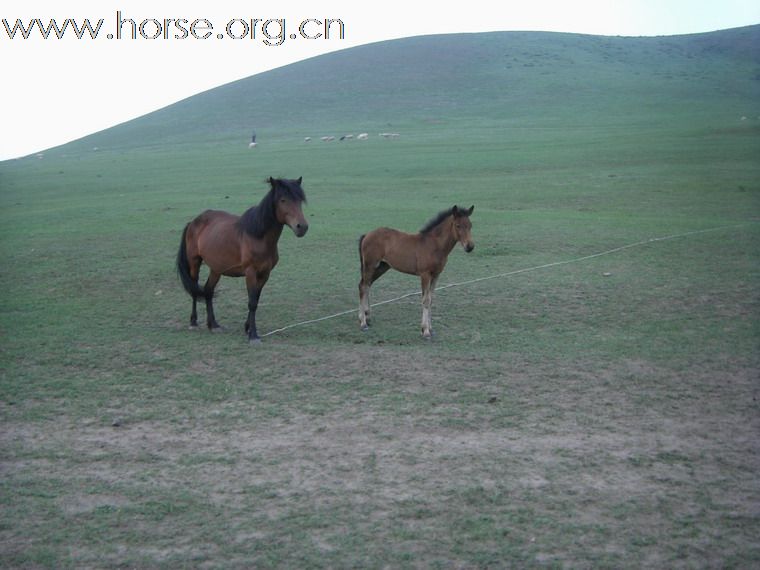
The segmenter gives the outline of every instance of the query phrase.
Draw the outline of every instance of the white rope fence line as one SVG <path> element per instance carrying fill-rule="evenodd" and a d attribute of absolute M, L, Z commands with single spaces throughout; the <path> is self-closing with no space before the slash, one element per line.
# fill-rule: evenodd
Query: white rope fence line
<path fill-rule="evenodd" d="M 445 289 L 473 284 L 489 280 L 507 277 L 520 274 L 584 261 L 616 253 L 625 250 L 653 243 L 687 237 L 700 234 L 741 227 L 748 224 L 741 224 L 711 228 L 653 238 L 625 245 L 601 252 L 567 260 L 559 261 L 478 278 L 444 285 L 435 288 L 435 292 Z M 265 337 L 295 328 L 336 318 L 358 312 L 358 304 L 357 307 L 322 317 L 299 322 L 277 328 L 260 336 Z M 374 303 L 369 306 L 375 307 L 400 301 L 407 298 L 421 295 L 421 291 L 414 291 L 394 298 Z"/>

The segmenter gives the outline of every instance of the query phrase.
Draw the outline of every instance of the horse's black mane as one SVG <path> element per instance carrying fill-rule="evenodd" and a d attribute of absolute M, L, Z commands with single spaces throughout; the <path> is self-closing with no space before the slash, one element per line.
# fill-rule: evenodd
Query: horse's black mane
<path fill-rule="evenodd" d="M 300 184 L 301 180 L 279 179 L 269 178 L 271 189 L 262 199 L 259 204 L 250 208 L 242 214 L 238 222 L 239 228 L 259 240 L 270 230 L 276 226 L 280 225 L 276 219 L 275 208 L 277 201 L 284 197 L 292 201 L 306 202 L 306 197 Z"/>
<path fill-rule="evenodd" d="M 457 208 L 455 205 L 454 207 L 444 210 L 440 212 L 434 217 L 425 224 L 420 231 L 421 234 L 425 234 L 429 233 L 439 225 L 446 219 L 453 214 L 455 208 Z"/>

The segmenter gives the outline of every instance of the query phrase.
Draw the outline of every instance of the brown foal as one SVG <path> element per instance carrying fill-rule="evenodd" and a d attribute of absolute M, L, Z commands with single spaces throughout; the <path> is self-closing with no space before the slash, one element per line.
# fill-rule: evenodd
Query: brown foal
<path fill-rule="evenodd" d="M 460 243 L 468 254 L 475 248 L 471 235 L 471 225 L 470 218 L 475 206 L 466 209 L 455 206 L 450 209 L 441 212 L 416 234 L 405 233 L 391 228 L 378 228 L 361 237 L 359 243 L 361 266 L 361 279 L 359 285 L 360 306 L 359 317 L 362 330 L 368 330 L 370 311 L 369 291 L 372 284 L 390 268 L 405 273 L 420 276 L 422 292 L 422 319 L 421 326 L 423 338 L 429 339 L 432 335 L 430 310 L 436 283 L 446 264 L 448 256 L 456 244 Z"/>

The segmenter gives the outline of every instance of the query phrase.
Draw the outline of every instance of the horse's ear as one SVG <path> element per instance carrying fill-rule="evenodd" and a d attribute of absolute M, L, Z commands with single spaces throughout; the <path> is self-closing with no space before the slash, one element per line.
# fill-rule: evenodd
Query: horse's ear
<path fill-rule="evenodd" d="M 302 177 L 303 176 L 299 177 L 297 181 L 300 186 L 302 182 Z"/>
<path fill-rule="evenodd" d="M 459 217 L 460 215 L 459 209 L 457 205 L 454 205 L 451 211 L 454 216 L 455 217 Z"/>
<path fill-rule="evenodd" d="M 274 185 L 274 180 L 271 176 L 269 177 L 268 177 L 266 181 L 271 185 Z"/>
<path fill-rule="evenodd" d="M 468 217 L 473 213 L 474 209 L 474 205 L 472 205 L 469 210 L 466 211 L 466 216 L 468 216 Z"/>

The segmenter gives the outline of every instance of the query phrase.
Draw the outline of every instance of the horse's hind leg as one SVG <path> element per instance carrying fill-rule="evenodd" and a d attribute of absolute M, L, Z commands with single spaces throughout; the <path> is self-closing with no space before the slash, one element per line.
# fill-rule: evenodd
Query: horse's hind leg
<path fill-rule="evenodd" d="M 190 329 L 196 329 L 198 325 L 197 322 L 197 299 L 194 295 L 192 298 L 192 307 L 190 319 Z"/>
<path fill-rule="evenodd" d="M 205 284 L 204 289 L 206 297 L 207 323 L 209 330 L 214 331 L 222 329 L 216 320 L 213 307 L 213 292 L 221 276 L 220 274 L 211 271 Z M 194 308 L 195 306 L 195 299 L 194 301 Z"/>
<path fill-rule="evenodd" d="M 201 262 L 200 258 L 190 258 L 189 263 L 189 273 L 194 283 L 197 284 L 199 276 Z M 190 319 L 190 329 L 196 329 L 198 325 L 197 320 L 197 296 L 192 293 L 192 307 Z"/>

